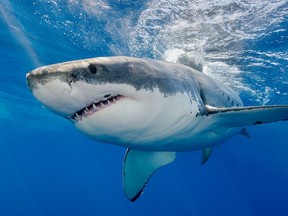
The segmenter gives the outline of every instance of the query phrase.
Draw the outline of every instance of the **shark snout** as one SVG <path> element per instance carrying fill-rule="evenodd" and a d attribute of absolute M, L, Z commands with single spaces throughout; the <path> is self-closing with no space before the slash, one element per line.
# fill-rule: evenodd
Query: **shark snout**
<path fill-rule="evenodd" d="M 35 86 L 35 75 L 31 74 L 33 73 L 28 73 L 27 72 L 26 77 L 27 84 L 31 91 Z"/>
<path fill-rule="evenodd" d="M 40 83 L 41 81 L 41 80 L 45 79 L 45 76 L 49 74 L 48 68 L 46 67 L 40 67 L 42 68 L 38 68 L 26 74 L 26 78 L 28 87 L 32 90 L 36 87 L 36 85 Z"/>
<path fill-rule="evenodd" d="M 39 84 L 39 75 L 32 73 L 34 72 L 30 72 L 26 74 L 26 76 L 27 84 L 30 89 L 31 90 L 33 90 L 36 86 L 38 82 Z"/>

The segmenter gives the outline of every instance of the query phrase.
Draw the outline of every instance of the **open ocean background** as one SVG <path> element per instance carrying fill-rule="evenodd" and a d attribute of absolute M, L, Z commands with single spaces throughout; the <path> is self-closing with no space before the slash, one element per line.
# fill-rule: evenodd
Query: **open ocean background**
<path fill-rule="evenodd" d="M 70 122 L 51 113 L 45 109 L 33 98 L 26 85 L 25 74 L 36 67 L 64 61 L 101 56 L 123 55 L 161 59 L 175 62 L 181 54 L 185 54 L 196 66 L 202 65 L 203 72 L 224 82 L 238 92 L 246 105 L 288 104 L 288 0 L 282 0 L 169 0 L 34 0 L 0 0 L 0 212 L 0 216 L 52 216 L 129 215 L 146 216 L 163 215 L 168 216 L 185 215 L 257 216 L 288 215 L 288 121 L 248 128 L 252 138 L 248 139 L 239 135 L 215 149 L 210 159 L 204 166 L 200 166 L 201 152 L 179 153 L 176 162 L 159 170 L 151 179 L 141 197 L 134 204 L 127 200 L 122 188 L 122 164 L 125 148 L 94 142 L 78 132 Z"/>

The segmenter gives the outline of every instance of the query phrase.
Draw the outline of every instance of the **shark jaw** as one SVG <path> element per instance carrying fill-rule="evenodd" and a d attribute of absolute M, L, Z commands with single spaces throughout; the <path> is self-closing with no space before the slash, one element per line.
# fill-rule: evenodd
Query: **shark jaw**
<path fill-rule="evenodd" d="M 58 115 L 64 117 L 78 125 L 83 121 L 87 119 L 92 116 L 94 117 L 100 114 L 107 109 L 111 109 L 111 107 L 118 106 L 121 100 L 125 99 L 133 103 L 137 100 L 137 96 L 136 92 L 134 88 L 128 85 L 120 84 L 108 84 L 102 85 L 98 84 L 96 85 L 84 82 L 78 82 L 74 84 L 70 85 L 64 82 L 60 82 L 59 80 L 55 80 L 48 83 L 38 85 L 34 88 L 32 90 L 33 95 L 49 110 Z M 120 106 L 119 110 L 122 110 Z"/>
<path fill-rule="evenodd" d="M 67 116 L 67 119 L 77 122 L 82 120 L 84 118 L 88 117 L 96 112 L 98 112 L 110 106 L 115 104 L 118 101 L 124 98 L 124 96 L 117 94 L 119 95 L 116 95 L 106 94 L 103 99 L 98 99 L 90 104 L 91 105 L 87 106 L 76 112 L 72 115 L 71 116 Z"/>

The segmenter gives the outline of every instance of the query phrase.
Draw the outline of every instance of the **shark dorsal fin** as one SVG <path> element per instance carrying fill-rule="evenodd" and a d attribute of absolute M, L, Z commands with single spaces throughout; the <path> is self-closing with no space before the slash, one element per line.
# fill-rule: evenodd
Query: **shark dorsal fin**
<path fill-rule="evenodd" d="M 124 161 L 123 174 L 123 178 L 124 190 L 127 197 L 132 202 L 136 200 L 141 194 L 145 186 L 149 180 L 152 175 L 160 168 L 174 161 L 176 157 L 176 152 L 159 152 L 139 151 L 137 150 L 127 149 Z"/>

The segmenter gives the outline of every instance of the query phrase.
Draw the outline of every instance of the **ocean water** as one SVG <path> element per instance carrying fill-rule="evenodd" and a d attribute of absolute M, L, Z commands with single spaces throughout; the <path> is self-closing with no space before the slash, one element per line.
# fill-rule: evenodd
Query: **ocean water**
<path fill-rule="evenodd" d="M 134 204 L 127 200 L 122 188 L 122 166 L 125 148 L 94 142 L 78 132 L 69 121 L 56 116 L 45 109 L 34 99 L 26 85 L 25 74 L 36 67 L 64 61 L 101 56 L 123 55 L 161 59 L 175 62 L 185 55 L 187 61 L 214 78 L 222 81 L 237 91 L 246 105 L 288 104 L 288 0 L 211 0 L 81 0 L 29 0 L 25 1 L 9 0 L 1 0 L 0 9 L 0 160 L 0 216 L 23 215 L 35 216 L 114 215 L 191 215 L 252 216 L 288 215 L 288 138 L 288 121 L 252 127 L 248 127 L 251 139 L 238 135 L 216 148 L 208 162 L 201 167 L 201 152 L 178 153 L 176 162 L 159 170 L 151 179 L 141 197 Z"/>

